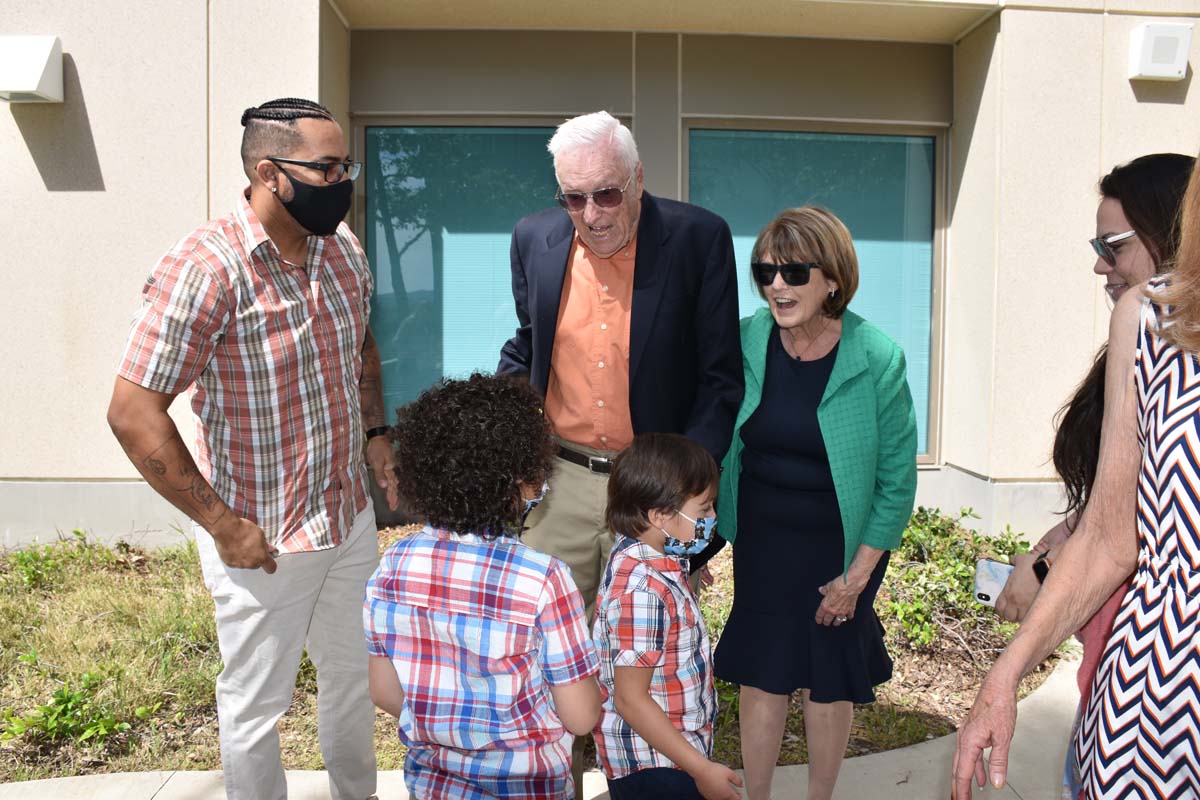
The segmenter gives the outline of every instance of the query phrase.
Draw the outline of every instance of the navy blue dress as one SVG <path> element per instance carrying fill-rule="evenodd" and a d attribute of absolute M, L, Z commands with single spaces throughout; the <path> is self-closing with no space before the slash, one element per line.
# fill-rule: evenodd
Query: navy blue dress
<path fill-rule="evenodd" d="M 738 492 L 738 534 L 733 550 L 735 595 L 732 610 L 714 655 L 714 674 L 722 680 L 785 695 L 806 687 L 815 702 L 873 702 L 873 687 L 891 679 L 892 665 L 873 604 L 888 562 L 888 553 L 881 558 L 857 604 L 854 618 L 838 626 L 821 626 L 814 619 L 822 598 L 817 589 L 844 572 L 844 541 L 841 517 L 827 455 L 816 412 L 836 360 L 837 346 L 824 358 L 807 362 L 791 358 L 784 349 L 777 326 L 769 339 L 761 403 L 739 431 L 745 446 Z"/>

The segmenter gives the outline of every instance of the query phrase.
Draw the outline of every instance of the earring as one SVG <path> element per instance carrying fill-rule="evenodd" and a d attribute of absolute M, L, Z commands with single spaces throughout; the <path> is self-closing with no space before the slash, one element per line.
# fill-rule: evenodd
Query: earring
<path fill-rule="evenodd" d="M 272 187 L 271 189 L 272 193 L 276 193 L 277 191 L 277 187 Z"/>
<path fill-rule="evenodd" d="M 832 288 L 828 293 L 831 298 L 835 295 L 837 291 L 836 287 Z"/>

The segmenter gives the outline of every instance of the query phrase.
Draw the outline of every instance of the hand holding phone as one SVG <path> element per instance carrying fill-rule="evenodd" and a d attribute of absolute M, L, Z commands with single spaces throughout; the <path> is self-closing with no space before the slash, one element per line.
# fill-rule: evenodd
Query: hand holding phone
<path fill-rule="evenodd" d="M 993 608 L 1014 568 L 1012 564 L 990 559 L 980 559 L 977 563 L 975 572 L 974 589 L 975 598 L 982 604 Z"/>

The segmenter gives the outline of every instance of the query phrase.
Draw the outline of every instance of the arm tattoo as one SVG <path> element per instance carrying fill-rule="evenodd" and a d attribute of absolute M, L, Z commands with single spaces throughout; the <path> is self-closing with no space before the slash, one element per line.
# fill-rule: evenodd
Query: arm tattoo
<path fill-rule="evenodd" d="M 212 524 L 221 518 L 227 509 L 208 482 L 196 467 L 185 447 L 174 438 L 167 440 L 141 462 L 148 480 L 152 474 L 162 486 L 173 490 L 188 508 L 192 509 L 194 518 L 199 522 Z M 172 455 L 179 460 L 177 480 L 169 479 L 166 460 Z M 176 452 L 169 454 L 164 451 L 174 446 Z"/>
<path fill-rule="evenodd" d="M 381 373 L 382 369 L 378 349 L 373 336 L 368 328 L 365 334 L 361 353 L 362 357 L 362 371 L 359 383 L 361 410 L 364 426 L 368 428 L 386 425 L 386 412 L 384 408 Z"/>

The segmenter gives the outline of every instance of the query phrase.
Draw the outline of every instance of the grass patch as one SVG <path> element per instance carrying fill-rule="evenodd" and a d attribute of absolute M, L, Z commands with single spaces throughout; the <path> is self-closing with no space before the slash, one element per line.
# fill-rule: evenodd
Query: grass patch
<path fill-rule="evenodd" d="M 204 585 L 194 543 L 148 552 L 120 543 L 111 548 L 93 543 L 79 531 L 54 542 L 0 555 L 0 783 L 99 772 L 220 768 L 213 684 L 221 668 L 211 599 Z M 985 555 L 1005 559 L 1023 547 L 1011 531 L 994 538 L 973 534 L 961 526 L 968 511 L 955 518 L 920 508 L 894 555 L 876 603 L 895 665 L 894 679 L 877 690 L 878 702 L 857 708 L 847 755 L 858 755 L 905 746 L 949 733 L 969 707 L 982 676 L 1015 628 L 975 602 L 971 593 L 975 560 Z M 287 769 L 323 769 L 317 734 L 316 670 L 306 656 L 301 663 L 291 709 L 280 723 L 281 748 Z M 733 603 L 732 559 L 728 548 L 711 563 L 716 581 L 702 596 L 703 611 L 715 644 Z M 715 739 L 715 758 L 740 767 L 737 687 L 717 681 L 718 717 Z M 404 753 L 391 718 L 377 711 L 375 740 L 379 769 L 402 769 Z M 808 759 L 798 694 L 789 715 L 780 764 L 803 763 Z M 381 549 L 411 529 L 382 530 Z M 1027 679 L 1026 692 L 1045 674 Z"/>
<path fill-rule="evenodd" d="M 202 579 L 198 555 L 193 543 L 147 553 L 122 543 L 111 548 L 91 542 L 78 530 L 73 536 L 0 555 L 0 741 L 0 783 L 99 772 L 220 768 L 213 683 L 222 666 L 216 635 L 212 601 Z M 299 674 L 294 706 L 279 725 L 285 766 L 290 769 L 322 769 L 316 730 L 315 671 L 306 657 Z M 381 770 L 398 768 L 404 756 L 391 720 L 381 713 L 377 718 L 377 751 Z"/>

